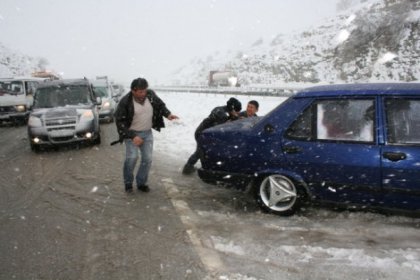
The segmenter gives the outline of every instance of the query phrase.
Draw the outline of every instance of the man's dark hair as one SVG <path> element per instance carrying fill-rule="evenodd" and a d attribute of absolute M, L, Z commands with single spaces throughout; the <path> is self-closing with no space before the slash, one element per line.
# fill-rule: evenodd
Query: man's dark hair
<path fill-rule="evenodd" d="M 255 106 L 258 111 L 259 107 L 259 104 L 256 100 L 252 100 L 247 103 L 250 104 L 251 104 Z"/>
<path fill-rule="evenodd" d="M 131 89 L 138 89 L 143 90 L 148 88 L 148 83 L 146 79 L 142 78 L 136 78 L 138 79 L 134 79 L 131 84 Z"/>
<path fill-rule="evenodd" d="M 238 112 L 242 109 L 240 101 L 235 98 L 231 97 L 233 98 L 231 98 L 227 101 L 227 105 L 228 111 L 236 110 L 234 111 Z"/>

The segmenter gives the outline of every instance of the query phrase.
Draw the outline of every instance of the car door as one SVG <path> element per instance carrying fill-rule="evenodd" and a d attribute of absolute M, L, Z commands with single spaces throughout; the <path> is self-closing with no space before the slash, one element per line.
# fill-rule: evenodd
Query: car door
<path fill-rule="evenodd" d="M 420 209 L 420 98 L 410 97 L 405 97 L 393 98 L 389 97 L 382 100 L 381 107 L 384 108 L 385 135 L 386 143 L 383 148 L 381 154 L 383 174 L 383 187 L 385 194 L 386 204 L 392 207 L 405 208 L 412 210 L 416 209 Z"/>
<path fill-rule="evenodd" d="M 312 192 L 318 199 L 345 203 L 348 202 L 364 204 L 371 204 L 381 199 L 380 168 L 380 150 L 377 140 L 376 130 L 377 122 L 376 102 L 374 97 L 361 99 L 356 98 L 352 99 L 348 98 L 344 99 L 334 98 L 316 100 L 298 117 L 286 131 L 283 137 L 282 149 L 287 160 L 287 166 L 304 179 Z"/>

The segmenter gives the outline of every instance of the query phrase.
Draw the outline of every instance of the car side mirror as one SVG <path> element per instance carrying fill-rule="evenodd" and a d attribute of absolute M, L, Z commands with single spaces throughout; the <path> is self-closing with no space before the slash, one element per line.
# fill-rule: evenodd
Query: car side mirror
<path fill-rule="evenodd" d="M 264 126 L 264 130 L 266 133 L 270 133 L 274 132 L 275 129 L 274 128 L 271 124 L 267 124 Z"/>
<path fill-rule="evenodd" d="M 101 105 L 102 103 L 102 98 L 98 96 L 97 98 L 96 96 L 96 105 Z"/>

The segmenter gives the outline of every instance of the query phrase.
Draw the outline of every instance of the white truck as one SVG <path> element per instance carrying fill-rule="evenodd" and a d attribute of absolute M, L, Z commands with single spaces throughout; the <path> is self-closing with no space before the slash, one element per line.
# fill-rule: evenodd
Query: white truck
<path fill-rule="evenodd" d="M 210 71 L 209 76 L 209 84 L 208 82 L 209 87 L 220 87 L 218 86 L 227 87 L 238 87 L 239 85 L 238 81 L 238 77 L 236 73 L 232 71 Z"/>
<path fill-rule="evenodd" d="M 33 104 L 33 95 L 38 84 L 48 79 L 45 78 L 23 77 L 14 77 L 12 78 L 0 78 L 0 122 L 12 122 L 15 124 L 26 124 L 29 114 Z"/>

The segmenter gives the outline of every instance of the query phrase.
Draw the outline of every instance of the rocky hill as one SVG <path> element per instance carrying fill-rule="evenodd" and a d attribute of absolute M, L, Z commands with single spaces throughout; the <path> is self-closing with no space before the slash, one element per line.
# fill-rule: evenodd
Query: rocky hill
<path fill-rule="evenodd" d="M 390 81 L 420 81 L 420 0 L 344 0 L 340 3 L 345 9 L 338 13 L 336 17 L 326 21 L 320 25 L 309 29 L 299 34 L 287 35 L 280 34 L 268 43 L 260 39 L 247 49 L 213 54 L 204 59 L 200 58 L 195 59 L 174 73 L 178 84 L 207 84 L 209 70 L 232 70 L 238 73 L 242 84 L 279 84 L 295 82 L 300 83 L 319 83 Z M 352 5 L 345 7 L 350 1 Z"/>
<path fill-rule="evenodd" d="M 30 76 L 34 72 L 39 71 L 43 71 L 48 64 L 48 61 L 44 58 L 36 58 L 25 55 L 17 52 L 8 48 L 0 43 L 0 77 L 25 76 Z"/>

